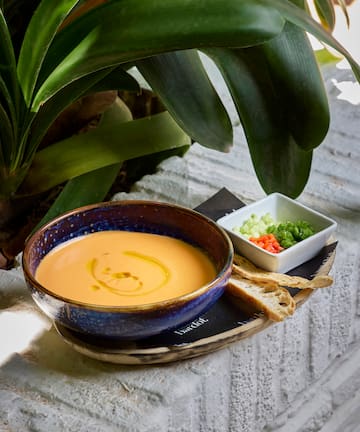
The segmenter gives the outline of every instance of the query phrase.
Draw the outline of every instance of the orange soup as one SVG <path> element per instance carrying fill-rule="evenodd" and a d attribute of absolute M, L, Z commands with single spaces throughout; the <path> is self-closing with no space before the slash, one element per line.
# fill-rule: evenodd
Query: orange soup
<path fill-rule="evenodd" d="M 126 306 L 153 303 L 177 297 L 192 292 L 211 281 L 215 276 L 215 268 L 211 261 L 201 250 L 182 241 L 166 236 L 145 233 L 121 231 L 103 231 L 76 238 L 57 247 L 44 257 L 36 272 L 36 279 L 46 288 L 56 294 L 75 301 L 108 306 Z"/>

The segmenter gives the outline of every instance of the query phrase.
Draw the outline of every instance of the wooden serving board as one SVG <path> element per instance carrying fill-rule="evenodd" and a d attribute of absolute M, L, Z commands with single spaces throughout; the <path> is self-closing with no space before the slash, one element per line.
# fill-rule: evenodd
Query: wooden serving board
<path fill-rule="evenodd" d="M 91 358 L 111 363 L 136 365 L 162 363 L 171 362 L 195 357 L 218 350 L 234 342 L 251 336 L 261 331 L 274 323 L 263 315 L 225 293 L 207 312 L 185 326 L 144 339 L 136 341 L 109 341 L 78 333 L 70 330 L 54 322 L 55 328 L 64 341 L 80 353 Z M 225 189 L 221 189 L 218 193 L 195 209 L 214 220 L 244 205 L 232 193 Z M 295 269 L 291 270 L 288 274 L 301 276 L 309 278 L 317 274 L 328 274 L 335 258 L 336 241 L 325 247 L 316 257 Z M 310 289 L 303 290 L 289 289 L 295 300 L 298 309 L 311 295 L 315 291 Z"/>

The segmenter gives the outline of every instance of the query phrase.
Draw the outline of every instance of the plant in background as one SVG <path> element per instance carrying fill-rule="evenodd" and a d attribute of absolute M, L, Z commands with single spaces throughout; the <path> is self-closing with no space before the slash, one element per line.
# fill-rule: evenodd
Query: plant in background
<path fill-rule="evenodd" d="M 293 197 L 298 196 L 305 187 L 311 167 L 312 151 L 323 141 L 329 127 L 329 113 L 326 93 L 316 59 L 305 32 L 310 33 L 348 58 L 356 78 L 360 81 L 360 68 L 345 49 L 331 36 L 334 20 L 334 9 L 331 0 L 315 1 L 324 26 L 317 24 L 310 16 L 303 1 L 271 0 L 209 0 L 205 1 L 175 0 L 168 2 L 153 0 L 142 2 L 135 0 L 58 0 L 27 1 L 21 0 L 2 0 L 0 12 L 0 207 L 5 221 L 9 203 L 51 190 L 57 185 L 64 185 L 48 217 L 79 205 L 101 200 L 109 190 L 123 162 L 144 155 L 182 153 L 190 146 L 190 139 L 218 151 L 229 151 L 232 144 L 232 126 L 226 110 L 208 77 L 199 56 L 199 50 L 211 57 L 219 68 L 229 88 L 246 135 L 256 174 L 265 192 L 279 191 Z M 165 106 L 166 111 L 146 118 L 133 120 L 129 109 L 118 99 L 104 111 L 97 127 L 55 142 L 47 142 L 47 137 L 64 110 L 86 97 L 111 90 L 141 91 L 138 83 L 130 72 L 133 65 L 138 69 Z"/>

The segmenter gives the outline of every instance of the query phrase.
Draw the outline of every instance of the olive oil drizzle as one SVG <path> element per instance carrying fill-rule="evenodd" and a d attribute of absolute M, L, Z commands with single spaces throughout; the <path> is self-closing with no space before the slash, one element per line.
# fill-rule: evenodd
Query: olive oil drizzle
<path fill-rule="evenodd" d="M 87 270 L 95 281 L 96 283 L 91 286 L 91 289 L 96 291 L 103 288 L 116 295 L 123 296 L 141 296 L 145 294 L 148 294 L 164 286 L 170 279 L 171 273 L 167 266 L 159 260 L 154 257 L 146 255 L 133 251 L 124 251 L 123 254 L 129 256 L 145 261 L 160 268 L 163 276 L 162 282 L 156 286 L 146 290 L 143 282 L 138 276 L 127 271 L 123 271 L 113 272 L 111 268 L 105 267 L 99 270 L 99 259 L 95 257 L 88 261 L 86 266 Z M 133 283 L 131 290 L 122 288 L 116 286 L 120 281 L 125 279 Z M 104 278 L 101 278 L 96 274 L 102 274 Z"/>

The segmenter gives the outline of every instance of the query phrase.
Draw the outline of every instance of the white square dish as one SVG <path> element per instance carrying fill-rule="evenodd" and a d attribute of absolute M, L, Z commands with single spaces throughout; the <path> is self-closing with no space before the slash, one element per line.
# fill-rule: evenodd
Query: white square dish
<path fill-rule="evenodd" d="M 285 273 L 311 259 L 319 253 L 337 227 L 337 223 L 330 218 L 286 196 L 279 193 L 273 193 L 263 199 L 241 208 L 217 220 L 218 224 L 227 231 L 231 238 L 235 249 L 238 253 L 246 257 L 259 267 L 274 272 Z M 234 232 L 234 227 L 239 227 L 254 214 L 260 217 L 268 213 L 269 213 L 275 222 L 284 222 L 288 221 L 293 222 L 300 220 L 307 221 L 314 229 L 315 233 L 311 236 L 286 249 L 278 253 L 272 253 L 267 251 L 256 245 L 241 234 Z"/>

